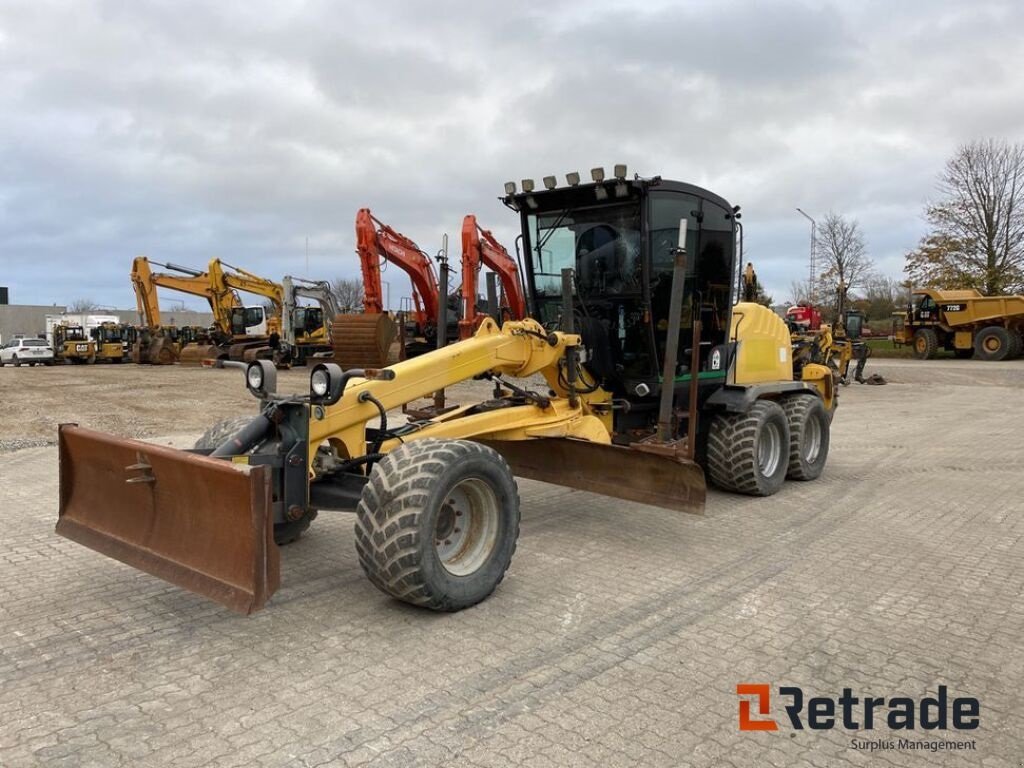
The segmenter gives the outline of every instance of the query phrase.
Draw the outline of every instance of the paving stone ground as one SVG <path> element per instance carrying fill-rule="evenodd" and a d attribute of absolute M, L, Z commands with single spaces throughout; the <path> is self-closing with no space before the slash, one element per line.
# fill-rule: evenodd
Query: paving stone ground
<path fill-rule="evenodd" d="M 814 483 L 790 483 L 772 499 L 750 499 L 711 491 L 705 517 L 688 516 L 522 480 L 523 530 L 511 571 L 491 600 L 454 616 L 427 613 L 390 600 L 365 580 L 356 561 L 350 517 L 323 512 L 307 536 L 282 550 L 283 585 L 265 611 L 246 619 L 56 536 L 57 460 L 53 446 L 0 453 L 0 766 L 552 766 L 974 766 L 1018 768 L 1024 760 L 1021 695 L 1024 679 L 1024 362 L 879 362 L 873 366 L 896 382 L 886 387 L 853 386 L 843 391 L 827 473 Z M 793 731 L 774 699 L 778 732 L 739 733 L 737 683 L 801 686 L 810 695 L 925 696 L 939 687 L 981 700 L 981 728 L 967 733 L 911 731 L 910 740 L 960 739 L 975 742 L 974 750 L 936 753 L 897 749 L 867 753 L 851 748 L 851 739 L 898 739 L 893 731 Z M 4 378 L 0 400 L 14 391 Z"/>

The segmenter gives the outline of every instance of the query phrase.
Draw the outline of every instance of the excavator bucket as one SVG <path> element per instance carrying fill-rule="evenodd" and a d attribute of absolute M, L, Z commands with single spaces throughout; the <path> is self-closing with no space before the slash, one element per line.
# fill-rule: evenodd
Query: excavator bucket
<path fill-rule="evenodd" d="M 703 471 L 697 463 L 667 451 L 655 451 L 562 438 L 545 438 L 533 440 L 480 440 L 504 456 L 515 475 L 631 501 L 694 514 L 703 514 L 706 500 L 706 483 Z"/>
<path fill-rule="evenodd" d="M 344 368 L 359 368 L 363 367 L 376 368 L 384 367 L 395 361 L 389 359 L 391 345 L 396 337 L 397 331 L 395 323 L 387 314 L 342 314 L 336 316 L 332 323 L 331 334 L 334 360 Z"/>
<path fill-rule="evenodd" d="M 191 343 L 182 347 L 179 356 L 179 362 L 182 366 L 195 367 L 201 366 L 204 360 L 209 359 L 216 359 L 221 353 L 221 349 L 214 345 L 197 344 Z"/>
<path fill-rule="evenodd" d="M 83 545 L 218 602 L 244 615 L 259 610 L 279 586 L 279 551 L 274 541 L 268 468 L 242 465 L 64 424 L 59 427 L 60 478 L 60 505 L 56 533 Z"/>

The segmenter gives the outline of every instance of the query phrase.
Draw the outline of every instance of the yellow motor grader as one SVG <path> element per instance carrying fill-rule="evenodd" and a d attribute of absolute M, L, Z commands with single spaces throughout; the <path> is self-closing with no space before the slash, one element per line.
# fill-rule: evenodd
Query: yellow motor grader
<path fill-rule="evenodd" d="M 312 368 L 308 393 L 277 393 L 273 363 L 257 359 L 244 370 L 247 388 L 262 402 L 258 416 L 217 424 L 188 452 L 65 425 L 60 426 L 60 534 L 247 614 L 262 607 L 279 585 L 279 545 L 299 537 L 319 511 L 354 511 L 356 554 L 370 582 L 397 599 L 434 610 L 455 611 L 490 596 L 508 569 L 519 533 L 520 505 L 516 475 L 678 511 L 701 513 L 706 501 L 705 473 L 720 489 L 764 496 L 780 490 L 786 478 L 811 481 L 824 471 L 836 391 L 829 367 L 808 363 L 794 379 L 790 336 L 784 321 L 762 305 L 732 301 L 741 289 L 735 249 L 739 210 L 705 189 L 660 179 L 629 179 L 618 165 L 612 179 L 596 168 L 588 185 L 570 173 L 567 187 L 506 184 L 505 204 L 520 216 L 531 319 L 498 325 L 487 317 L 472 337 L 382 369 L 346 370 L 327 362 Z M 489 381 L 490 397 L 398 423 L 394 409 L 470 378 Z"/>

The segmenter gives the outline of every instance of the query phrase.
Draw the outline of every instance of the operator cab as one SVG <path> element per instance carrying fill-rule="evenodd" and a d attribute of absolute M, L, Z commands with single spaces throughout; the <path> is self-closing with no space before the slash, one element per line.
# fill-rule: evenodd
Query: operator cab
<path fill-rule="evenodd" d="M 701 320 L 698 380 L 716 388 L 724 383 L 728 362 L 728 339 L 736 259 L 736 208 L 711 192 L 689 184 L 658 178 L 625 180 L 625 168 L 616 167 L 616 178 L 606 180 L 594 170 L 595 183 L 581 184 L 570 174 L 570 186 L 556 187 L 552 176 L 544 181 L 548 189 L 535 191 L 529 179 L 523 186 L 529 190 L 517 194 L 506 185 L 505 205 L 520 212 L 528 299 L 532 315 L 551 330 L 560 326 L 563 305 L 561 269 L 574 269 L 575 326 L 587 350 L 587 368 L 600 383 L 618 397 L 653 399 L 659 391 L 667 334 L 675 251 L 679 242 L 680 221 L 686 219 L 686 272 L 675 388 L 685 390 L 689 385 L 694 319 Z"/>
<path fill-rule="evenodd" d="M 231 312 L 231 330 L 233 336 L 266 336 L 268 332 L 267 318 L 265 308 L 257 305 L 252 306 L 234 307 Z"/>
<path fill-rule="evenodd" d="M 294 326 L 298 335 L 310 335 L 323 328 L 324 322 L 323 309 L 318 306 L 299 306 L 295 308 L 293 316 L 294 320 Z"/>

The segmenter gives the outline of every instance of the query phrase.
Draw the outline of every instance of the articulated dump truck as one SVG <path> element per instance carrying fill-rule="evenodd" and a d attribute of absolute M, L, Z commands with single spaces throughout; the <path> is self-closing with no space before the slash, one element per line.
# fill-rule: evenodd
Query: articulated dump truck
<path fill-rule="evenodd" d="M 1024 296 L 1015 295 L 999 296 L 984 296 L 976 290 L 943 291 L 931 289 L 913 290 L 911 303 L 906 311 L 894 315 L 893 339 L 896 344 L 912 344 L 914 356 L 920 359 L 933 359 L 938 349 L 945 349 L 962 358 L 976 357 L 983 360 L 997 361 L 1019 357 L 1024 349 Z"/>
<path fill-rule="evenodd" d="M 312 368 L 307 393 L 278 393 L 274 365 L 259 359 L 245 369 L 245 384 L 261 404 L 258 415 L 215 424 L 191 451 L 176 450 L 63 424 L 59 431 L 60 485 L 59 534 L 246 614 L 262 608 L 280 584 L 279 546 L 299 538 L 319 512 L 355 512 L 355 552 L 369 580 L 389 596 L 433 610 L 454 611 L 473 605 L 491 595 L 509 567 L 520 527 L 519 476 L 690 514 L 704 511 L 707 479 L 724 490 L 753 495 L 772 495 L 787 480 L 814 480 L 824 469 L 836 399 L 832 374 L 826 366 L 807 363 L 794 378 L 790 334 L 783 320 L 761 305 L 736 300 L 736 208 L 706 189 L 658 178 L 629 180 L 618 165 L 611 179 L 595 170 L 593 183 L 582 184 L 574 173 L 565 187 L 506 186 L 505 204 L 521 218 L 530 318 L 499 324 L 486 317 L 471 337 L 385 368 L 343 369 L 327 361 Z M 423 410 L 399 424 L 394 410 L 457 382 L 485 379 L 491 395 L 450 409 Z"/>

